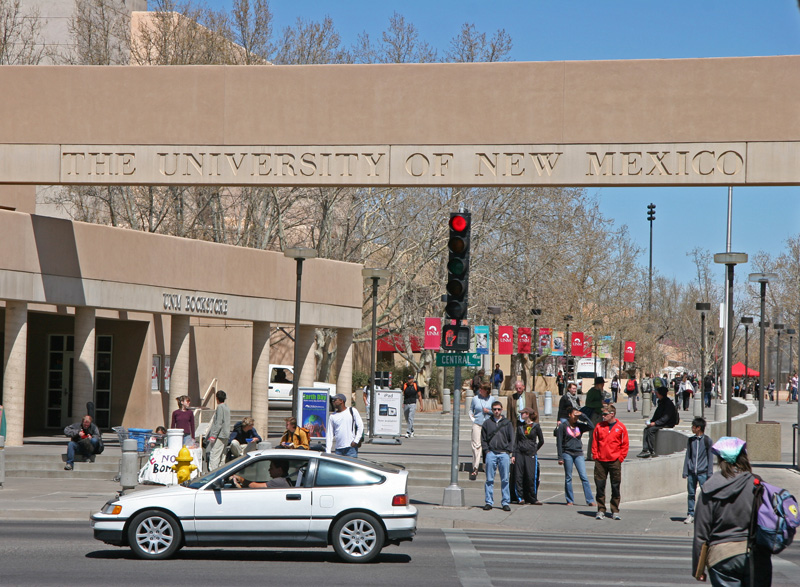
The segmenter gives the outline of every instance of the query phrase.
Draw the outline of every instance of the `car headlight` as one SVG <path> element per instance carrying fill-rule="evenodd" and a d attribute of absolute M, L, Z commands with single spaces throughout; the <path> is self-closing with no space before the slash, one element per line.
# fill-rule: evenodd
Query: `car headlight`
<path fill-rule="evenodd" d="M 119 515 L 122 510 L 122 506 L 115 502 L 107 502 L 101 510 L 101 513 L 111 515 Z"/>

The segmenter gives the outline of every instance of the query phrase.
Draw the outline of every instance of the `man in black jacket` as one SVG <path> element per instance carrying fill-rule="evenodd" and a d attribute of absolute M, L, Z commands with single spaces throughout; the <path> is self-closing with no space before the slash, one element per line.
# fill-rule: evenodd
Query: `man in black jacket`
<path fill-rule="evenodd" d="M 501 485 L 502 507 L 503 511 L 510 511 L 510 490 L 509 486 L 510 464 L 514 462 L 515 436 L 515 429 L 511 422 L 502 416 L 502 403 L 496 400 L 492 405 L 492 416 L 484 421 L 481 432 L 481 441 L 485 463 L 486 476 L 485 489 L 485 503 L 484 510 L 491 510 L 493 505 L 494 485 L 495 472 L 499 469 Z"/>
<path fill-rule="evenodd" d="M 672 428 L 678 423 L 678 417 L 676 405 L 667 398 L 667 388 L 662 386 L 656 386 L 656 391 L 658 398 L 658 404 L 656 410 L 644 429 L 643 436 L 643 450 L 636 456 L 639 458 L 647 458 L 655 456 L 654 444 L 656 431 L 662 428 Z"/>
<path fill-rule="evenodd" d="M 76 451 L 93 462 L 94 460 L 94 455 L 102 453 L 103 449 L 102 435 L 97 427 L 93 422 L 92 416 L 86 414 L 80 423 L 75 423 L 66 427 L 64 430 L 65 435 L 71 439 L 68 445 L 66 464 L 64 470 L 73 470 L 73 466 L 76 455 Z"/>

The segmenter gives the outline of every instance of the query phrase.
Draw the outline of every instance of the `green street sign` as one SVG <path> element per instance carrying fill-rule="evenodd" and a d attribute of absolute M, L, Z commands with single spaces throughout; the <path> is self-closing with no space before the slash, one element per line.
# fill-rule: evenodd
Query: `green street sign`
<path fill-rule="evenodd" d="M 477 353 L 436 353 L 436 367 L 454 367 L 458 366 L 465 367 L 477 367 L 481 365 L 481 356 Z"/>

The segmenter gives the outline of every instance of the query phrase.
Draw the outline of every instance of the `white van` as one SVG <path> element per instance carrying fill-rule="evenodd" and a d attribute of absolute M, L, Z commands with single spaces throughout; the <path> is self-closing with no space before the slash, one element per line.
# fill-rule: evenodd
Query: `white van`
<path fill-rule="evenodd" d="M 270 364 L 270 368 L 268 399 L 269 407 L 279 409 L 290 409 L 292 405 L 293 366 L 289 365 L 284 365 Z M 313 387 L 327 389 L 330 396 L 336 394 L 336 384 L 320 382 L 314 382 Z"/>

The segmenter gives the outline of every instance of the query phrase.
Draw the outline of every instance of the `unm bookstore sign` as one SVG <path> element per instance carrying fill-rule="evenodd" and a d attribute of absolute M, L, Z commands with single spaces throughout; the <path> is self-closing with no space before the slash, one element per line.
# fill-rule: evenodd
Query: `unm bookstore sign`
<path fill-rule="evenodd" d="M 403 146 L 374 145 L 354 146 L 132 146 L 62 145 L 60 151 L 59 178 L 63 184 L 113 184 L 306 185 L 610 185 L 626 184 L 655 185 L 746 184 L 747 147 L 745 143 L 684 144 Z M 0 155 L 10 160 L 15 157 L 14 145 L 0 146 Z M 4 167 L 12 171 L 16 167 L 10 164 Z"/>

